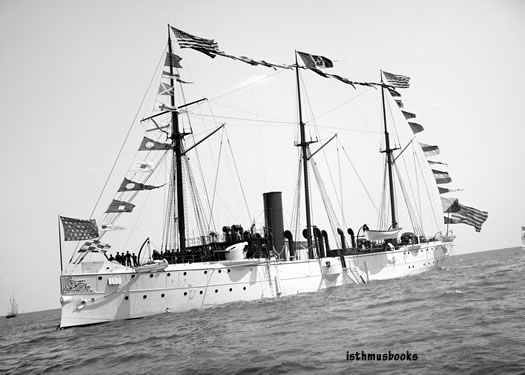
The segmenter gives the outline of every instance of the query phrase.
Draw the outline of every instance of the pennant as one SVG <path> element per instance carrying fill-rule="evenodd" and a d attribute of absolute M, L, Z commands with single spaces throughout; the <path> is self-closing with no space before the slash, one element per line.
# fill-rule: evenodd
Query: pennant
<path fill-rule="evenodd" d="M 488 212 L 483 211 L 470 207 L 459 204 L 460 210 L 457 212 L 450 213 L 450 217 L 445 216 L 444 219 L 445 224 L 457 224 L 462 223 L 475 227 L 476 232 L 480 232 L 483 223 L 487 220 L 488 216 Z"/>
<path fill-rule="evenodd" d="M 403 104 L 402 100 L 395 99 L 395 101 L 398 107 L 400 108 L 404 108 L 404 104 Z"/>
<path fill-rule="evenodd" d="M 442 184 L 451 182 L 452 180 L 448 173 L 446 172 L 433 169 L 432 168 L 432 172 L 436 181 L 437 184 Z"/>
<path fill-rule="evenodd" d="M 329 75 L 328 75 L 320 70 L 315 68 L 308 68 L 312 71 L 325 78 L 329 78 Z"/>
<path fill-rule="evenodd" d="M 116 200 L 114 198 L 110 205 L 106 211 L 106 213 L 115 213 L 132 212 L 132 211 L 135 206 L 132 203 Z"/>
<path fill-rule="evenodd" d="M 179 74 L 174 72 L 173 74 L 170 73 L 166 71 L 163 71 L 162 73 L 162 77 L 164 78 L 176 80 L 178 82 L 185 84 L 192 84 L 193 82 L 184 81 L 180 79 L 180 75 Z"/>
<path fill-rule="evenodd" d="M 302 52 L 297 52 L 297 54 L 301 57 L 307 69 L 317 68 L 321 69 L 334 67 L 333 66 L 333 64 L 331 60 L 323 56 L 318 55 L 314 55 Z"/>
<path fill-rule="evenodd" d="M 438 187 L 438 190 L 440 194 L 444 194 L 454 192 L 463 191 L 463 189 L 453 189 L 441 187 Z"/>
<path fill-rule="evenodd" d="M 75 241 L 91 239 L 99 237 L 98 228 L 94 219 L 84 220 L 72 218 L 64 217 L 60 216 L 64 231 L 64 241 Z"/>
<path fill-rule="evenodd" d="M 89 251 L 94 252 L 98 252 L 100 251 L 105 252 L 111 247 L 110 245 L 105 243 L 101 243 L 98 239 L 94 241 L 86 241 L 83 245 L 78 251 L 79 252 L 84 252 Z"/>
<path fill-rule="evenodd" d="M 434 145 L 429 145 L 422 143 L 420 143 L 420 145 L 426 157 L 427 156 L 434 156 L 440 154 L 440 151 L 438 146 Z"/>
<path fill-rule="evenodd" d="M 391 88 L 388 88 L 388 90 L 391 96 L 394 97 L 401 97 L 401 94 L 395 90 Z"/>
<path fill-rule="evenodd" d="M 349 80 L 346 78 L 333 74 L 327 74 L 330 78 L 334 78 L 342 82 L 351 85 L 355 90 L 356 88 L 354 84 L 354 83 L 359 84 L 364 84 L 362 83 L 354 82 Z"/>
<path fill-rule="evenodd" d="M 174 68 L 181 68 L 183 67 L 179 64 L 182 59 L 182 58 L 177 55 L 173 54 L 174 53 L 170 54 L 169 52 L 167 52 L 164 66 L 170 66 L 170 65 Z"/>
<path fill-rule="evenodd" d="M 121 185 L 118 191 L 119 192 L 132 191 L 151 190 L 156 189 L 161 187 L 162 186 L 157 186 L 147 185 L 140 183 L 132 181 L 126 178 L 124 178 L 124 180 Z"/>
<path fill-rule="evenodd" d="M 139 151 L 161 150 L 168 150 L 172 148 L 172 145 L 167 143 L 163 143 L 155 141 L 147 137 L 144 137 L 139 148 Z"/>
<path fill-rule="evenodd" d="M 98 226 L 101 231 L 112 231 L 125 230 L 126 228 L 124 227 L 112 224 L 103 224 Z"/>
<path fill-rule="evenodd" d="M 416 115 L 413 113 L 402 110 L 402 112 L 405 118 L 406 119 L 408 120 L 416 118 Z"/>
<path fill-rule="evenodd" d="M 392 86 L 399 88 L 409 88 L 409 84 L 410 78 L 406 76 L 395 74 L 389 73 L 384 71 L 382 72 L 387 82 Z"/>
<path fill-rule="evenodd" d="M 432 165 L 441 165 L 448 166 L 448 164 L 446 163 L 430 160 L 428 160 L 428 163 Z"/>
<path fill-rule="evenodd" d="M 135 162 L 134 162 L 130 170 L 130 171 L 135 172 L 150 172 L 154 170 L 156 165 L 152 162 L 148 161 L 137 161 Z"/>
<path fill-rule="evenodd" d="M 413 122 L 408 122 L 409 125 L 414 134 L 416 134 L 423 131 L 424 130 L 423 126 L 417 123 Z"/>
<path fill-rule="evenodd" d="M 442 205 L 444 214 L 445 213 L 449 213 L 458 212 L 460 211 L 460 207 L 459 200 L 456 198 L 449 198 L 441 197 Z"/>
<path fill-rule="evenodd" d="M 161 80 L 158 92 L 159 95 L 172 95 L 174 92 L 174 88 L 168 83 L 162 82 Z"/>
<path fill-rule="evenodd" d="M 218 44 L 212 39 L 208 39 L 195 36 L 178 29 L 174 27 L 171 27 L 180 47 L 183 48 L 190 48 L 196 50 L 209 56 L 210 57 L 214 58 L 216 54 L 221 52 L 218 47 Z"/>

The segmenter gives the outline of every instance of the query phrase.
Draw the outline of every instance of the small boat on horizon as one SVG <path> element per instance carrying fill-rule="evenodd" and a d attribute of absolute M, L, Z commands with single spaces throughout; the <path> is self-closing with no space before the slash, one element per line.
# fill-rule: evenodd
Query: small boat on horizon
<path fill-rule="evenodd" d="M 6 316 L 7 319 L 16 317 L 17 315 L 18 317 L 18 305 L 13 295 L 10 300 L 10 306 L 9 311 Z"/>

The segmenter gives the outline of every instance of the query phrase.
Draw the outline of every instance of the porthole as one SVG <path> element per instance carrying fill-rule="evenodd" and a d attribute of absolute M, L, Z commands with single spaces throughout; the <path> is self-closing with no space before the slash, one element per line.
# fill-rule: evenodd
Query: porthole
<path fill-rule="evenodd" d="M 215 293 L 218 293 L 218 289 L 215 289 Z"/>
<path fill-rule="evenodd" d="M 135 275 L 130 276 L 133 278 L 135 278 Z"/>
<path fill-rule="evenodd" d="M 167 277 L 170 277 L 172 275 L 169 273 L 167 273 Z"/>
<path fill-rule="evenodd" d="M 207 271 L 205 269 L 204 274 L 207 274 Z"/>
<path fill-rule="evenodd" d="M 162 295 L 161 293 L 161 298 L 164 298 L 165 296 L 164 292 Z"/>
<path fill-rule="evenodd" d="M 232 271 L 229 269 L 226 271 L 229 273 Z"/>
<path fill-rule="evenodd" d="M 102 280 L 102 276 L 98 276 L 98 280 Z"/>
<path fill-rule="evenodd" d="M 218 273 L 221 273 L 221 270 L 218 270 Z"/>
<path fill-rule="evenodd" d="M 229 288 L 229 291 L 232 292 L 232 288 Z"/>
<path fill-rule="evenodd" d="M 127 300 L 130 298 L 127 296 L 125 296 L 124 299 Z"/>
<path fill-rule="evenodd" d="M 243 287 L 243 290 L 246 290 L 246 287 Z"/>
<path fill-rule="evenodd" d="M 203 294 L 203 293 L 202 289 L 199 293 L 199 294 Z"/>
<path fill-rule="evenodd" d="M 186 276 L 187 274 L 187 272 L 184 272 L 183 275 Z"/>
<path fill-rule="evenodd" d="M 184 296 L 187 296 L 188 293 L 186 292 L 184 292 Z"/>
<path fill-rule="evenodd" d="M 153 278 L 153 274 L 150 274 L 150 278 Z"/>
<path fill-rule="evenodd" d="M 143 295 L 143 299 L 146 299 L 147 297 L 147 295 Z"/>

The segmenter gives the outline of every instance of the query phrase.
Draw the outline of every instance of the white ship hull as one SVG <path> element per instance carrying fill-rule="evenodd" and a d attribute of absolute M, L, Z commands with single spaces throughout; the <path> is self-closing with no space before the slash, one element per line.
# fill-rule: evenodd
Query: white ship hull
<path fill-rule="evenodd" d="M 440 266 L 449 256 L 452 244 L 436 241 L 422 244 L 405 246 L 393 251 L 344 256 L 344 266 L 340 257 L 290 261 L 259 259 L 247 259 L 239 261 L 222 261 L 218 262 L 169 265 L 165 270 L 158 272 L 137 273 L 133 269 L 110 262 L 83 262 L 61 276 L 62 303 L 61 328 L 106 322 L 116 320 L 137 318 L 167 312 L 182 312 L 237 301 L 249 301 L 267 298 L 275 298 L 317 291 L 332 287 L 400 277 L 421 273 Z"/>

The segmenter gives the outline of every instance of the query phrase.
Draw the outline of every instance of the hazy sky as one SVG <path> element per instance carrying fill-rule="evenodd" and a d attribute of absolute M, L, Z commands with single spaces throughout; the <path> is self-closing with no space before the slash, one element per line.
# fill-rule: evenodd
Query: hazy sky
<path fill-rule="evenodd" d="M 481 234 L 469 226 L 454 226 L 458 253 L 519 245 L 520 226 L 525 223 L 525 198 L 522 187 L 525 182 L 525 127 L 522 119 L 525 54 L 525 3 L 521 1 L 261 1 L 3 1 L 0 5 L 0 106 L 3 146 L 1 150 L 0 221 L 4 243 L 0 268 L 0 310 L 14 292 L 22 310 L 28 311 L 59 307 L 59 269 L 57 215 L 88 218 L 166 45 L 167 22 L 193 34 L 216 39 L 225 52 L 280 63 L 293 63 L 294 49 L 324 55 L 336 61 L 333 72 L 358 81 L 378 81 L 380 69 L 412 76 L 411 88 L 402 92 L 408 110 L 416 113 L 425 130 L 418 140 L 441 146 L 441 160 L 447 162 L 455 187 L 464 189 L 460 196 L 461 202 L 490 212 Z M 293 72 L 280 72 L 219 58 L 213 60 L 192 50 L 182 50 L 183 76 L 197 83 L 189 89 L 188 100 L 209 97 L 215 114 L 286 122 L 280 126 L 231 120 L 228 134 L 245 187 L 252 217 L 258 217 L 262 209 L 262 192 L 275 190 L 283 191 L 286 223 L 291 210 L 296 166 L 294 142 L 296 114 L 296 94 Z M 365 141 L 375 141 L 370 150 L 377 153 L 380 106 L 375 90 L 356 90 L 335 81 L 303 73 L 309 105 L 305 113 L 328 114 L 316 122 L 324 127 L 323 140 L 338 131 L 350 153 L 358 159 Z M 266 77 L 261 83 L 227 96 L 218 96 Z M 94 216 L 98 218 L 113 196 L 110 190 Z M 127 160 L 112 186 L 117 186 L 131 160 Z M 141 136 L 140 127 L 131 146 L 135 151 Z M 68 259 L 73 248 L 66 246 L 64 256 Z M 231 168 L 223 173 L 235 182 Z M 368 219 L 356 218 L 355 228 Z M 362 208 L 349 212 L 355 218 Z M 232 211 L 245 213 L 242 205 Z"/>

